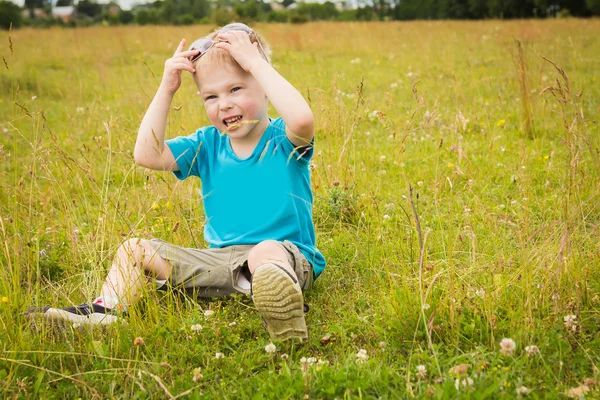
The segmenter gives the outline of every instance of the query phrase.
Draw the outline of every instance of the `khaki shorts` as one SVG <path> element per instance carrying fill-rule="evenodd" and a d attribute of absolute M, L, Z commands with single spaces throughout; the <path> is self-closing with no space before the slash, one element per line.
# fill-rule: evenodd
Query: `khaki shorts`
<path fill-rule="evenodd" d="M 248 255 L 254 245 L 237 245 L 220 248 L 199 249 L 177 246 L 158 239 L 153 239 L 148 241 L 161 257 L 169 261 L 173 268 L 170 276 L 167 282 L 174 288 L 184 289 L 189 293 L 201 297 L 216 297 L 227 296 L 234 293 L 251 294 L 251 275 L 247 265 Z M 311 289 L 313 282 L 313 267 L 295 245 L 289 241 L 277 242 L 287 252 L 288 260 L 298 278 L 299 284 L 303 291 Z M 165 282 L 157 281 L 160 289 Z"/>

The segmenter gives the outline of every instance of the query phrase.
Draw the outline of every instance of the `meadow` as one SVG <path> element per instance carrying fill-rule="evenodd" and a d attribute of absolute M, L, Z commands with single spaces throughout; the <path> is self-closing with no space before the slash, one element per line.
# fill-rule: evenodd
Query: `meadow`
<path fill-rule="evenodd" d="M 0 74 L 0 388 L 2 398 L 207 398 L 239 399 L 560 398 L 598 397 L 600 350 L 600 149 L 600 19 L 522 21 L 274 24 L 255 27 L 271 43 L 274 66 L 308 98 L 316 117 L 317 133 L 312 169 L 317 244 L 329 264 L 307 295 L 309 342 L 275 343 L 274 353 L 265 349 L 271 342 L 250 299 L 242 296 L 204 301 L 169 292 L 148 292 L 130 312 L 127 325 L 103 328 L 59 330 L 32 324 L 23 313 L 34 305 L 70 306 L 94 299 L 117 247 L 128 237 L 155 237 L 189 247 L 203 247 L 203 215 L 197 180 L 178 181 L 172 174 L 149 171 L 135 165 L 132 155 L 138 126 L 158 86 L 164 64 L 181 38 L 192 40 L 209 32 L 213 26 L 169 27 L 97 27 L 81 29 L 23 30 L 0 33 L 3 61 Z M 185 76 L 169 117 L 167 136 L 186 135 L 209 123 L 190 76 Z"/>

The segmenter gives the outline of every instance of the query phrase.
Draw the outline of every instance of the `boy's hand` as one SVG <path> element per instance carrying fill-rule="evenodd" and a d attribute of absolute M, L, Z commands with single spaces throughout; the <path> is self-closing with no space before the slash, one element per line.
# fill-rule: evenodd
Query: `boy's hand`
<path fill-rule="evenodd" d="M 171 94 L 174 95 L 181 85 L 181 71 L 186 70 L 195 74 L 193 63 L 189 61 L 189 57 L 197 54 L 199 50 L 183 51 L 185 44 L 185 39 L 182 39 L 177 48 L 172 58 L 165 61 L 165 66 L 161 84 L 160 86 L 166 90 Z"/>
<path fill-rule="evenodd" d="M 214 46 L 218 48 L 226 49 L 231 55 L 245 71 L 250 73 L 255 65 L 265 61 L 258 49 L 258 43 L 252 43 L 250 40 L 249 34 L 243 31 L 228 31 L 218 35 L 219 42 Z"/>

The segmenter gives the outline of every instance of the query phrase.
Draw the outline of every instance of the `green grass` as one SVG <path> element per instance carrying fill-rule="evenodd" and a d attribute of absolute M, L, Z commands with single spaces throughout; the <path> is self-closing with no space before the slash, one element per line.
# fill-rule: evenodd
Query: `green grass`
<path fill-rule="evenodd" d="M 278 344 L 275 355 L 264 351 L 270 340 L 250 300 L 243 297 L 202 301 L 172 293 L 148 292 L 132 310 L 126 326 L 102 329 L 61 331 L 31 327 L 22 313 L 32 305 L 66 306 L 94 299 L 118 244 L 130 237 L 156 237 L 185 246 L 204 246 L 198 181 L 178 182 L 171 174 L 148 171 L 134 165 L 132 152 L 139 123 L 158 86 L 164 62 L 182 37 L 191 40 L 211 30 L 209 26 L 23 30 L 0 34 L 5 64 L 0 75 L 0 379 L 3 398 L 166 398 L 183 394 L 189 398 L 436 398 L 515 398 L 518 386 L 530 388 L 529 398 L 560 398 L 585 383 L 592 398 L 600 396 L 593 382 L 599 361 L 600 169 L 600 72 L 598 66 L 600 19 L 537 21 L 436 22 L 263 25 L 256 28 L 272 43 L 274 66 L 309 98 L 317 121 L 317 137 L 312 178 L 315 197 L 314 214 L 319 246 L 329 265 L 308 295 L 310 342 Z M 167 136 L 185 135 L 208 123 L 190 78 L 186 75 L 170 116 Z M 530 139 L 523 128 L 523 94 L 530 96 L 534 135 Z M 473 379 L 472 388 L 455 389 L 454 365 L 470 365 L 458 381 Z M 513 356 L 501 354 L 499 344 L 504 337 L 517 342 Z M 522 80 L 516 39 L 522 43 L 526 75 Z M 565 326 L 566 315 L 577 315 L 575 331 Z M 525 347 L 538 345 L 540 354 L 528 357 Z M 425 365 L 427 376 L 419 377 L 416 366 Z M 363 348 L 369 357 L 363 363 L 357 355 Z M 565 71 L 563 76 L 543 55 Z M 311 365 L 302 358 L 322 360 Z"/>

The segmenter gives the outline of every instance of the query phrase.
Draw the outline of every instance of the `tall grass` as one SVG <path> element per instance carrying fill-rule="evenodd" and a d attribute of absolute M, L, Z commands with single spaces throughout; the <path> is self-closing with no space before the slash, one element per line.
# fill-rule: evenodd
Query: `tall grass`
<path fill-rule="evenodd" d="M 517 387 L 526 386 L 534 397 L 558 397 L 587 391 L 594 398 L 598 356 L 600 230 L 599 75 L 597 64 L 599 20 L 361 23 L 256 26 L 274 49 L 273 65 L 309 99 L 317 120 L 316 152 L 311 165 L 318 243 L 329 265 L 307 297 L 311 309 L 307 316 L 311 338 L 306 345 L 278 343 L 275 355 L 264 352 L 269 339 L 250 300 L 243 297 L 202 301 L 174 293 L 148 291 L 131 313 L 126 326 L 102 329 L 61 331 L 31 326 L 22 313 L 33 305 L 67 306 L 94 299 L 118 245 L 128 237 L 156 237 L 185 246 L 202 247 L 203 214 L 196 180 L 178 182 L 171 174 L 148 171 L 134 165 L 132 152 L 139 123 L 158 85 L 164 61 L 182 37 L 191 40 L 210 31 L 213 27 L 98 27 L 74 30 L 21 30 L 0 34 L 5 67 L 0 74 L 0 298 L 0 387 L 5 397 L 174 397 L 180 394 L 194 398 L 373 398 L 438 397 L 515 398 Z M 186 76 L 169 117 L 167 136 L 186 135 L 208 122 L 191 80 Z M 505 337 L 517 342 L 513 355 L 501 354 L 499 343 Z M 530 356 L 524 349 L 534 344 L 541 352 Z M 209 309 L 217 312 L 208 318 L 202 311 Z"/>

